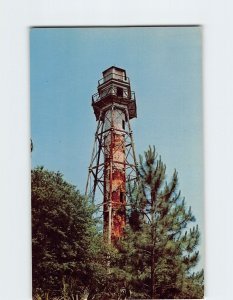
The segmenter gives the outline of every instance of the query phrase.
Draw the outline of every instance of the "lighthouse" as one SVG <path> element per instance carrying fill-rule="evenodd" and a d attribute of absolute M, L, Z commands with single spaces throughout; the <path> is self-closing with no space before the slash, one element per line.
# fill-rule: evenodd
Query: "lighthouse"
<path fill-rule="evenodd" d="M 128 187 L 134 185 L 137 180 L 137 166 L 133 136 L 130 121 L 137 116 L 136 100 L 135 93 L 131 91 L 130 81 L 124 69 L 113 66 L 103 71 L 103 77 L 98 82 L 97 92 L 92 97 L 92 105 L 97 123 L 97 127 L 94 140 L 94 144 L 90 163 L 86 188 L 86 195 L 89 195 L 95 203 L 97 202 L 103 213 L 103 232 L 105 240 L 110 244 L 115 242 L 124 234 L 124 230 L 126 223 L 126 212 L 128 196 Z"/>

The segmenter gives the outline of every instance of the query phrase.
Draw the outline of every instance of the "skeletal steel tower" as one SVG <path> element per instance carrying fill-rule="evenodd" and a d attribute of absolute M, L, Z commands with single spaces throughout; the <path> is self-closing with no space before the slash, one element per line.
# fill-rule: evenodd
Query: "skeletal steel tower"
<path fill-rule="evenodd" d="M 98 92 L 92 96 L 92 104 L 97 122 L 97 129 L 95 135 L 94 145 L 90 164 L 86 189 L 86 194 L 92 197 L 93 201 L 98 202 L 103 209 L 103 230 L 105 239 L 110 243 L 122 236 L 126 222 L 127 189 L 128 183 L 137 180 L 137 170 L 136 157 L 134 147 L 133 136 L 130 124 L 130 119 L 137 117 L 135 93 L 131 91 L 130 82 L 125 70 L 117 67 L 112 66 L 103 72 L 103 78 L 98 81 Z M 96 199 L 97 193 L 102 199 Z"/>

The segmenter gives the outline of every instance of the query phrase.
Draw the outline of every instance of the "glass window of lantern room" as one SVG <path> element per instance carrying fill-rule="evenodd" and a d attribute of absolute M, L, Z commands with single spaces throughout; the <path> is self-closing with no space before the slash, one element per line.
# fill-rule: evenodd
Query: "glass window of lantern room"
<path fill-rule="evenodd" d="M 123 97 L 123 88 L 117 87 L 117 96 L 119 97 Z"/>

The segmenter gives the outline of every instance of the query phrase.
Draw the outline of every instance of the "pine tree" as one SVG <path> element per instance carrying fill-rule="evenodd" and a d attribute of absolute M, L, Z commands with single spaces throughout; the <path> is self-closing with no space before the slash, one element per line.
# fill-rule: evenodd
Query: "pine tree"
<path fill-rule="evenodd" d="M 156 153 L 154 148 L 149 147 L 148 151 L 145 152 L 145 160 L 141 155 L 139 168 L 140 182 L 136 190 L 131 191 L 131 205 L 129 213 L 129 225 L 126 229 L 125 238 L 119 242 L 118 248 L 120 254 L 119 265 L 124 272 L 127 283 L 134 292 L 134 298 L 176 299 L 181 298 L 203 298 L 203 270 L 198 273 L 193 273 L 192 269 L 197 265 L 199 258 L 199 253 L 197 250 L 200 234 L 198 226 L 189 229 L 190 223 L 196 221 L 190 208 L 186 207 L 185 199 L 181 199 L 181 193 L 177 190 L 178 186 L 178 175 L 175 170 L 170 183 L 166 183 L 166 167 Z"/>

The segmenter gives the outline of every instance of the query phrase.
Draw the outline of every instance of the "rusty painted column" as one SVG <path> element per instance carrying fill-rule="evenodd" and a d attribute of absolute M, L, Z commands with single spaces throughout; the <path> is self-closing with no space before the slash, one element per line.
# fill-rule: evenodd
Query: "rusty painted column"
<path fill-rule="evenodd" d="M 123 111 L 113 107 L 105 113 L 105 127 L 106 133 L 104 139 L 105 157 L 104 186 L 104 234 L 113 240 L 118 238 L 123 235 L 123 231 L 126 221 L 126 183 L 125 160 L 125 135 L 123 127 L 125 123 L 125 115 Z"/>

